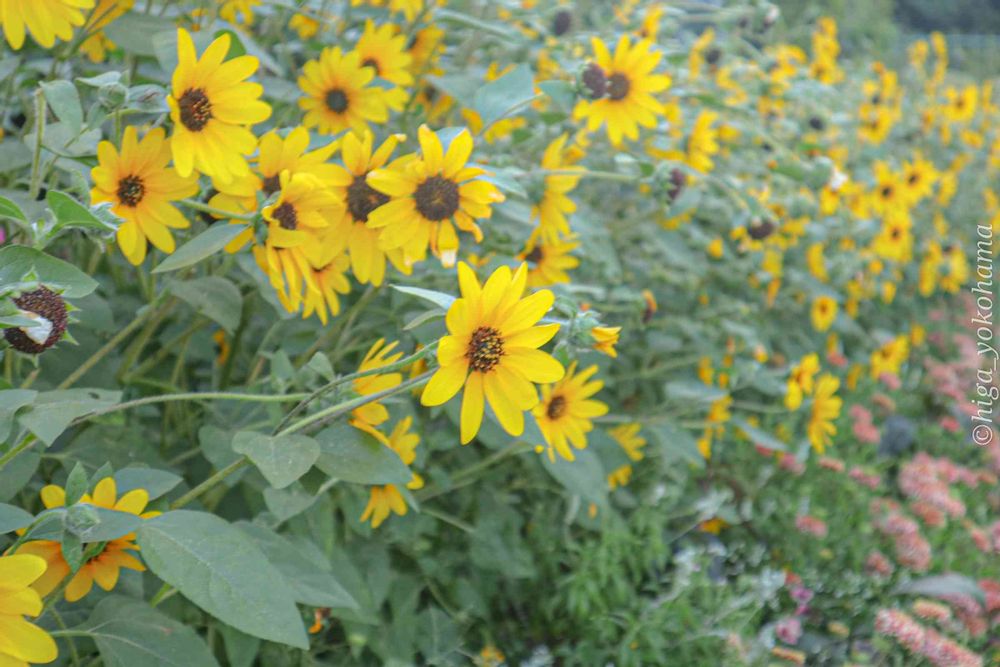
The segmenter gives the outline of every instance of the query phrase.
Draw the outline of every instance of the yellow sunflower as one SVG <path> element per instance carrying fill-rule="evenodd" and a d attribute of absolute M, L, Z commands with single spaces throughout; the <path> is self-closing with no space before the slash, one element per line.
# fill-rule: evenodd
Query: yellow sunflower
<path fill-rule="evenodd" d="M 377 27 L 372 19 L 368 19 L 363 33 L 355 46 L 355 51 L 359 54 L 362 65 L 374 69 L 376 76 L 384 80 L 399 86 L 411 86 L 414 80 L 411 71 L 413 57 L 406 49 L 407 41 L 406 36 L 399 33 L 399 29 L 393 23 L 385 23 Z"/>
<path fill-rule="evenodd" d="M 348 129 L 359 131 L 367 129 L 369 122 L 384 123 L 389 119 L 389 109 L 401 111 L 406 100 L 406 93 L 398 87 L 388 90 L 372 85 L 376 70 L 362 63 L 362 56 L 355 50 L 345 54 L 340 47 L 327 47 L 322 51 L 318 60 L 309 60 L 303 67 L 303 75 L 298 78 L 298 85 L 306 96 L 299 100 L 299 106 L 305 113 L 303 122 L 306 127 L 316 127 L 322 134 L 335 134 Z"/>
<path fill-rule="evenodd" d="M 577 186 L 581 177 L 571 172 L 583 171 L 581 167 L 575 166 L 566 147 L 568 136 L 563 134 L 547 146 L 541 161 L 542 170 L 562 173 L 546 174 L 543 180 L 543 191 L 532 206 L 532 219 L 538 218 L 538 234 L 546 241 L 555 241 L 562 235 L 570 235 L 570 229 L 567 216 L 576 211 L 576 204 L 566 195 Z"/>
<path fill-rule="evenodd" d="M 534 383 L 557 382 L 564 376 L 564 368 L 556 359 L 537 348 L 548 342 L 559 330 L 559 323 L 535 326 L 552 306 L 555 297 L 550 290 L 542 290 L 522 299 L 527 280 L 527 267 L 523 263 L 513 274 L 507 265 L 499 267 L 482 287 L 471 267 L 461 261 L 458 265 L 458 277 L 462 296 L 450 306 L 445 321 L 449 332 L 441 340 L 436 354 L 440 366 L 423 390 L 421 400 L 424 406 L 442 405 L 464 388 L 461 416 L 461 443 L 466 444 L 477 435 L 483 416 L 485 396 L 505 431 L 515 436 L 522 435 L 524 426 L 523 412 L 535 408 L 539 399 Z"/>
<path fill-rule="evenodd" d="M 74 602 L 89 594 L 95 581 L 104 591 L 110 591 L 117 585 L 121 567 L 137 571 L 145 571 L 145 567 L 134 555 L 140 549 L 135 543 L 135 533 L 130 533 L 105 543 L 100 553 L 82 565 L 70 581 L 65 590 L 65 600 Z M 98 482 L 92 494 L 84 494 L 79 502 L 106 509 L 133 514 L 145 519 L 159 516 L 160 512 L 144 512 L 149 499 L 148 492 L 140 488 L 130 491 L 118 498 L 114 478 L 108 477 Z M 39 556 L 47 562 L 46 572 L 34 581 L 33 588 L 42 596 L 49 595 L 72 571 L 63 556 L 61 544 L 57 541 L 35 540 L 24 543 L 15 553 Z M 41 490 L 41 499 L 47 509 L 66 506 L 65 489 L 56 485 L 48 485 Z"/>
<path fill-rule="evenodd" d="M 73 36 L 73 27 L 83 26 L 85 20 L 84 11 L 94 8 L 95 0 L 0 0 L 0 19 L 6 40 L 13 50 L 19 50 L 24 44 L 26 29 L 39 45 L 47 49 L 53 47 L 57 38 L 63 41 L 70 41 Z"/>
<path fill-rule="evenodd" d="M 369 215 L 379 207 L 389 201 L 389 197 L 371 187 L 367 182 L 367 176 L 371 171 L 386 167 L 392 152 L 405 135 L 397 134 L 389 136 L 378 149 L 373 151 L 373 135 L 366 130 L 361 137 L 353 133 L 344 136 L 341 150 L 344 167 L 333 165 L 333 172 L 325 182 L 329 183 L 333 192 L 344 202 L 346 223 L 350 229 L 348 244 L 352 272 L 361 284 L 382 285 L 386 269 L 386 257 L 400 271 L 408 275 L 412 272 L 412 266 L 406 262 L 403 251 L 399 248 L 385 251 L 379 239 L 380 230 L 367 226 Z M 400 168 L 410 157 L 399 158 L 387 166 L 391 169 Z"/>
<path fill-rule="evenodd" d="M 872 199 L 871 204 L 873 209 L 876 213 L 883 214 L 905 207 L 905 190 L 898 175 L 893 172 L 885 162 L 877 161 L 874 168 L 876 184 L 871 194 Z"/>
<path fill-rule="evenodd" d="M 380 240 L 385 249 L 402 248 L 409 264 L 425 258 L 428 245 L 445 267 L 454 265 L 459 246 L 459 239 L 452 223 L 461 230 L 472 233 L 477 242 L 482 241 L 482 231 L 474 220 L 488 218 L 492 215 L 491 204 L 503 201 L 504 197 L 491 182 L 478 178 L 486 173 L 482 168 L 466 165 L 473 149 L 473 139 L 465 129 L 455 136 L 445 152 L 439 137 L 424 124 L 419 128 L 420 157 L 408 161 L 396 168 L 375 169 L 368 174 L 367 181 L 374 189 L 390 196 L 391 200 L 369 213 L 368 227 L 381 229 Z"/>
<path fill-rule="evenodd" d="M 342 217 L 342 204 L 317 178 L 307 173 L 300 173 L 290 176 L 286 170 L 280 177 L 281 188 L 279 198 L 271 205 L 263 208 L 262 215 L 268 224 L 266 243 L 253 249 L 259 265 L 269 277 L 283 304 L 289 312 L 297 311 L 303 300 L 303 288 L 315 293 L 323 293 L 312 270 L 326 267 L 345 249 L 347 229 L 339 222 Z"/>
<path fill-rule="evenodd" d="M 7 667 L 26 667 L 30 663 L 42 664 L 54 661 L 58 655 L 56 643 L 47 632 L 25 620 L 23 616 L 38 616 L 43 608 L 42 596 L 30 586 L 46 572 L 46 561 L 36 556 L 24 554 L 0 557 L 0 665 Z"/>
<path fill-rule="evenodd" d="M 909 339 L 905 336 L 900 336 L 883 345 L 872 354 L 870 362 L 871 370 L 871 378 L 876 379 L 885 374 L 898 374 L 903 364 L 909 358 L 910 346 Z"/>
<path fill-rule="evenodd" d="M 603 388 L 603 381 L 590 380 L 599 368 L 594 364 L 580 373 L 576 373 L 576 362 L 572 362 L 561 380 L 554 384 L 541 386 L 541 399 L 532 412 L 547 443 L 549 460 L 554 461 L 556 452 L 564 459 L 573 461 L 575 457 L 571 448 L 582 449 L 587 446 L 586 434 L 593 429 L 592 419 L 607 414 L 608 408 L 607 404 L 590 398 Z"/>
<path fill-rule="evenodd" d="M 837 434 L 837 429 L 833 422 L 840 416 L 842 405 L 842 399 L 835 395 L 841 383 L 837 378 L 828 374 L 819 377 L 816 383 L 815 393 L 813 399 L 812 409 L 807 427 L 808 436 L 813 448 L 820 454 L 824 453 L 826 447 L 831 444 L 833 435 Z"/>
<path fill-rule="evenodd" d="M 570 278 L 567 272 L 579 266 L 579 259 L 569 254 L 580 245 L 574 236 L 564 240 L 558 240 L 547 242 L 539 238 L 529 239 L 524 251 L 517 258 L 528 263 L 529 267 L 528 283 L 529 287 L 541 287 L 559 283 L 570 283 Z"/>
<path fill-rule="evenodd" d="M 164 130 L 158 127 L 150 131 L 138 142 L 135 126 L 128 126 L 124 132 L 120 153 L 109 141 L 103 141 L 97 146 L 98 165 L 90 171 L 95 185 L 91 192 L 92 203 L 111 202 L 113 212 L 124 220 L 117 230 L 117 242 L 125 257 L 134 265 L 141 264 L 147 253 L 147 242 L 168 254 L 174 252 L 175 244 L 169 228 L 181 229 L 189 227 L 190 223 L 170 202 L 195 195 L 198 191 L 197 174 L 182 177 L 171 167 L 167 166 L 171 157 L 170 146 L 166 143 Z"/>
<path fill-rule="evenodd" d="M 812 353 L 802 358 L 798 364 L 792 367 L 787 383 L 785 402 L 786 407 L 790 410 L 796 410 L 801 406 L 804 396 L 812 394 L 814 386 L 814 378 L 820 369 L 819 357 L 816 353 Z"/>
<path fill-rule="evenodd" d="M 375 486 L 371 488 L 369 501 L 360 519 L 361 523 L 371 519 L 372 528 L 377 528 L 393 512 L 401 516 L 407 514 L 407 507 L 401 492 L 395 485 L 390 484 L 383 486 Z M 389 436 L 385 444 L 398 454 L 403 463 L 407 465 L 412 464 L 416 457 L 415 450 L 421 440 L 418 434 L 409 432 L 413 417 L 406 417 L 398 422 Z M 420 475 L 413 473 L 412 480 L 405 486 L 412 490 L 421 488 L 424 483 Z"/>
<path fill-rule="evenodd" d="M 327 324 L 329 314 L 335 316 L 340 313 L 340 306 L 339 295 L 347 295 L 350 291 L 350 283 L 346 274 L 350 266 L 350 261 L 346 254 L 336 254 L 320 267 L 308 269 L 309 273 L 305 281 L 307 285 L 314 284 L 319 289 L 307 289 L 303 297 L 303 319 L 309 318 L 315 311 L 323 325 Z"/>
<path fill-rule="evenodd" d="M 904 162 L 900 181 L 903 189 L 903 197 L 907 204 L 911 207 L 932 194 L 934 184 L 938 177 L 938 173 L 932 162 L 926 159 L 919 152 L 914 155 L 912 162 Z"/>
<path fill-rule="evenodd" d="M 258 69 L 257 57 L 243 55 L 224 62 L 230 47 L 230 36 L 226 32 L 214 40 L 199 59 L 189 33 L 182 28 L 178 30 L 178 65 L 172 76 L 172 92 L 167 98 L 174 127 L 171 143 L 173 158 L 178 172 L 186 178 L 195 170 L 225 183 L 250 171 L 244 156 L 254 153 L 258 142 L 248 126 L 265 120 L 271 115 L 271 106 L 258 99 L 264 90 L 260 84 L 244 81 Z"/>
<path fill-rule="evenodd" d="M 388 444 L 386 437 L 376 429 L 390 418 L 388 411 L 379 401 L 374 401 L 352 411 L 351 425 L 372 435 L 384 443 Z M 394 341 L 386 345 L 385 339 L 380 338 L 369 349 L 358 368 L 358 372 L 369 372 L 393 364 L 403 356 L 402 351 L 394 351 L 399 343 Z M 363 397 L 398 386 L 403 380 L 401 371 L 400 372 L 376 373 L 357 378 L 353 382 L 353 390 Z"/>
<path fill-rule="evenodd" d="M 669 76 L 652 74 L 662 55 L 652 51 L 652 42 L 642 39 L 632 46 L 628 35 L 622 35 L 617 44 L 613 56 L 603 41 L 596 37 L 592 39 L 594 61 L 583 75 L 583 82 L 589 93 L 590 100 L 580 100 L 574 110 L 574 118 L 587 120 L 588 131 L 595 131 L 604 123 L 611 145 L 620 146 L 624 137 L 634 140 L 638 138 L 638 127 L 655 127 L 657 115 L 665 114 L 665 107 L 652 95 L 668 88 L 671 82 Z"/>
<path fill-rule="evenodd" d="M 838 305 L 835 299 L 831 297 L 823 295 L 814 299 L 811 310 L 811 318 L 813 327 L 816 331 L 821 332 L 828 330 L 835 320 L 838 312 Z"/>
<path fill-rule="evenodd" d="M 209 201 L 209 206 L 238 215 L 256 212 L 259 193 L 266 198 L 281 189 L 280 174 L 286 170 L 290 177 L 298 173 L 307 173 L 327 184 L 336 172 L 337 167 L 326 162 L 339 146 L 341 141 L 335 140 L 310 152 L 310 135 L 304 127 L 296 127 L 283 136 L 276 130 L 271 130 L 260 138 L 258 155 L 254 170 L 243 176 L 224 183 L 213 177 L 212 184 L 216 192 Z M 226 246 L 226 251 L 231 253 L 239 250 L 254 238 L 254 230 L 248 226 L 246 230 Z M 232 218 L 230 224 L 247 225 L 246 219 Z M 217 218 L 225 217 L 212 214 Z"/>
<path fill-rule="evenodd" d="M 872 250 L 880 257 L 901 262 L 908 262 L 912 256 L 913 238 L 912 229 L 912 221 L 908 213 L 904 210 L 895 210 L 886 215 L 883 220 L 879 233 L 872 242 Z"/>

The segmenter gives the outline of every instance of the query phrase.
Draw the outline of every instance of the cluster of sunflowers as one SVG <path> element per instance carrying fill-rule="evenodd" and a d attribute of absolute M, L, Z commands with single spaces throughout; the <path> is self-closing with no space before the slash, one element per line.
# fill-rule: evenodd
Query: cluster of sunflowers
<path fill-rule="evenodd" d="M 193 501 L 214 509 L 244 466 L 260 471 L 245 484 L 256 499 L 227 515 L 251 520 L 266 505 L 269 531 L 301 513 L 344 511 L 354 531 L 367 531 L 471 483 L 507 457 L 520 457 L 567 495 L 567 524 L 589 531 L 629 510 L 681 458 L 708 487 L 739 469 L 739 449 L 754 445 L 780 461 L 803 460 L 850 440 L 839 426 L 847 393 L 903 384 L 927 338 L 926 313 L 986 277 L 976 241 L 1000 230 L 998 107 L 992 85 L 966 82 L 949 70 L 947 44 L 940 34 L 910 45 L 906 65 L 850 62 L 843 57 L 835 20 L 819 18 L 805 47 L 773 39 L 779 12 L 765 1 L 724 7 L 695 3 L 589 2 L 484 2 L 457 9 L 440 0 L 353 0 L 340 3 L 231 0 L 215 3 L 115 0 L 0 0 L 0 18 L 7 45 L 22 58 L 39 49 L 50 62 L 9 79 L 31 91 L 4 110 L 4 144 L 30 147 L 26 178 L 5 175 L 0 211 L 9 266 L 0 265 L 0 322 L 7 342 L 0 416 L 20 417 L 0 455 L 0 475 L 40 442 L 73 450 L 68 430 L 109 413 L 157 403 L 223 400 L 284 404 L 284 414 L 227 413 L 219 422 L 238 430 L 218 452 L 205 445 L 211 423 L 194 426 L 163 408 L 163 429 L 138 412 L 133 424 L 160 435 L 161 452 L 134 458 L 202 481 L 178 499 L 131 485 L 119 499 L 116 478 L 101 466 L 92 478 L 38 486 L 45 511 L 70 518 L 81 504 L 138 517 L 123 533 L 81 545 L 76 524 L 56 534 L 23 520 L 0 565 L 0 667 L 55 660 L 53 638 L 22 619 L 100 588 L 115 590 L 121 569 L 151 573 L 219 619 L 248 634 L 301 647 L 223 609 L 167 566 L 153 533 Z M 67 303 L 96 291 L 131 321 L 69 373 L 39 356 L 76 328 Z M 81 379 L 137 392 L 132 402 L 73 396 L 75 411 L 54 435 L 38 415 Z M 455 472 L 436 459 L 456 440 L 498 450 Z M 470 523 L 431 507 L 387 528 L 420 535 L 429 516 L 471 533 Z M 330 631 L 336 603 L 308 593 L 293 600 L 316 608 L 313 634 Z M 189 357 L 189 344 L 209 322 L 220 350 L 215 359 Z M 716 534 L 734 514 L 718 511 L 697 524 Z M 118 371 L 89 376 L 120 348 Z M 496 649 L 487 646 L 478 661 L 497 665 Z M 343 416 L 347 429 L 314 432 Z M 334 483 L 363 484 L 359 498 Z M 121 256 L 105 252 L 111 228 Z M 94 89 L 98 98 L 85 115 L 82 102 Z M 75 263 L 99 280 L 66 272 Z M 28 487 L 34 468 L 5 499 Z M 247 393 L 224 391 L 241 377 Z"/>

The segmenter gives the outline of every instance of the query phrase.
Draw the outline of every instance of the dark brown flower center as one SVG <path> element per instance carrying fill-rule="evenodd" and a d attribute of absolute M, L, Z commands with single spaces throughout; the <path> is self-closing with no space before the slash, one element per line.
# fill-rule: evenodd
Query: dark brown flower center
<path fill-rule="evenodd" d="M 920 176 L 918 172 L 914 172 L 909 175 L 908 180 L 908 184 L 912 186 L 917 184 L 920 180 Z"/>
<path fill-rule="evenodd" d="M 414 197 L 417 210 L 425 219 L 433 221 L 440 221 L 450 218 L 459 208 L 459 192 L 458 185 L 452 180 L 439 176 L 432 176 L 424 181 L 417 187 Z"/>
<path fill-rule="evenodd" d="M 335 113 L 343 113 L 348 107 L 348 98 L 346 94 L 343 90 L 335 88 L 328 91 L 325 96 L 325 102 L 329 110 L 333 111 Z"/>
<path fill-rule="evenodd" d="M 748 231 L 750 237 L 755 240 L 762 240 L 770 236 L 773 232 L 775 228 L 774 224 L 769 221 L 764 221 L 758 224 L 749 226 Z"/>
<path fill-rule="evenodd" d="M 630 81 L 626 76 L 620 73 L 613 73 L 608 79 L 607 93 L 609 98 L 616 101 L 621 100 L 628 95 L 630 88 Z"/>
<path fill-rule="evenodd" d="M 288 202 L 284 202 L 275 208 L 272 214 L 273 218 L 278 221 L 282 228 L 288 230 L 297 230 L 297 214 L 294 206 Z"/>
<path fill-rule="evenodd" d="M 141 178 L 135 175 L 130 175 L 118 180 L 117 197 L 120 203 L 126 206 L 133 207 L 137 206 L 143 198 L 145 190 L 144 184 Z"/>
<path fill-rule="evenodd" d="M 380 75 L 380 69 L 379 64 L 374 58 L 368 57 L 370 58 L 365 58 L 362 62 L 362 66 L 370 67 L 375 70 L 376 75 Z"/>
<path fill-rule="evenodd" d="M 562 417 L 566 413 L 567 407 L 567 402 L 564 396 L 560 395 L 557 395 L 552 397 L 546 409 L 546 414 L 549 419 L 556 420 Z"/>
<path fill-rule="evenodd" d="M 212 104 L 204 90 L 200 88 L 189 89 L 182 94 L 178 102 L 181 121 L 186 128 L 194 132 L 200 132 L 212 117 Z"/>
<path fill-rule="evenodd" d="M 465 355 L 469 362 L 470 371 L 488 372 L 496 367 L 504 353 L 502 337 L 497 329 L 490 327 L 479 327 L 473 333 Z"/>
<path fill-rule="evenodd" d="M 552 33 L 558 37 L 567 33 L 571 29 L 573 15 L 569 10 L 562 9 L 555 14 L 552 26 Z"/>
<path fill-rule="evenodd" d="M 884 199 L 888 199 L 892 197 L 893 193 L 893 189 L 892 186 L 886 185 L 881 190 L 881 194 Z"/>
<path fill-rule="evenodd" d="M 263 179 L 262 184 L 262 189 L 266 195 L 270 195 L 280 190 L 280 178 L 278 173 Z"/>
<path fill-rule="evenodd" d="M 598 99 L 604 97 L 607 91 L 608 82 L 604 70 L 595 63 L 590 63 L 582 75 L 582 81 L 589 93 L 592 99 Z"/>
<path fill-rule="evenodd" d="M 542 260 L 544 256 L 542 249 L 540 245 L 536 245 L 525 257 L 525 260 L 529 262 L 534 264 L 538 264 Z"/>
<path fill-rule="evenodd" d="M 57 343 L 65 332 L 68 321 L 67 308 L 65 303 L 60 295 L 43 286 L 33 291 L 25 293 L 13 299 L 18 308 L 40 316 L 49 322 L 51 329 L 46 339 L 40 343 L 22 329 L 15 327 L 3 329 L 3 335 L 14 349 L 27 354 L 40 354 Z"/>
<path fill-rule="evenodd" d="M 355 176 L 353 183 L 347 188 L 347 202 L 349 211 L 356 222 L 367 222 L 370 213 L 390 200 L 389 196 L 377 191 L 367 184 L 365 175 Z"/>

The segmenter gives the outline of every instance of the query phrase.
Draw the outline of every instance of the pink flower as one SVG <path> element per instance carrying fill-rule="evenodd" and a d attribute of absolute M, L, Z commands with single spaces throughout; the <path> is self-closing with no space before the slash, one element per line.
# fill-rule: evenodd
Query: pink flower
<path fill-rule="evenodd" d="M 778 639 L 783 642 L 790 645 L 796 645 L 801 637 L 802 633 L 802 628 L 800 620 L 796 617 L 785 617 L 776 623 L 775 628 L 775 634 Z"/>
<path fill-rule="evenodd" d="M 825 538 L 827 535 L 827 526 L 821 519 L 808 515 L 799 515 L 795 521 L 795 526 L 800 532 L 820 538 Z"/>
<path fill-rule="evenodd" d="M 901 381 L 897 374 L 890 373 L 883 373 L 878 379 L 888 388 L 893 391 L 898 390 L 901 386 Z"/>

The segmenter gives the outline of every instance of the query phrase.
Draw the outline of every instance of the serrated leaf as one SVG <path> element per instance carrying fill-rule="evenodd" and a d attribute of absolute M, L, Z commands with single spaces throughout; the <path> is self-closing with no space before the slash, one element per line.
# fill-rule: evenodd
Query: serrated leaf
<path fill-rule="evenodd" d="M 247 228 L 241 225 L 215 224 L 177 249 L 152 270 L 152 273 L 161 273 L 173 271 L 192 265 L 219 252 L 231 241 Z"/>
<path fill-rule="evenodd" d="M 157 611 L 144 602 L 118 595 L 113 595 L 100 600 L 87 622 L 72 629 L 92 638 L 96 644 L 105 667 L 134 667 L 138 665 L 145 667 L 218 667 L 218 663 L 202 640 L 193 629 Z"/>
<path fill-rule="evenodd" d="M 399 484 L 404 485 L 412 479 L 412 473 L 393 450 L 347 424 L 339 423 L 320 432 L 314 437 L 321 447 L 321 454 L 316 463 L 317 467 L 331 477 L 348 482 L 364 484 Z"/>
<path fill-rule="evenodd" d="M 279 571 L 267 560 L 260 550 L 242 531 L 216 516 L 202 512 L 178 510 L 144 521 L 136 534 L 143 558 L 151 571 L 205 611 L 237 629 L 254 636 L 304 649 L 308 648 L 309 643 L 299 613 Z"/>
<path fill-rule="evenodd" d="M 298 435 L 271 436 L 254 432 L 240 431 L 233 438 L 233 450 L 248 457 L 272 486 L 280 489 L 288 486 L 303 476 L 317 460 L 320 454 L 320 445 L 310 437 Z"/>

